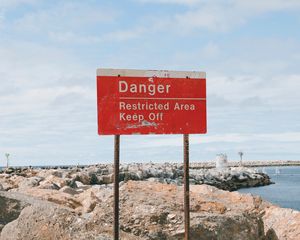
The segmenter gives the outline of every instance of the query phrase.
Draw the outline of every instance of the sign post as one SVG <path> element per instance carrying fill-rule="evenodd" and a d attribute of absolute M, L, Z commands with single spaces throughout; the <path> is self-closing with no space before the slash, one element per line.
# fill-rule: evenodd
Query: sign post
<path fill-rule="evenodd" d="M 184 148 L 184 205 L 185 233 L 185 240 L 188 240 L 189 238 L 190 218 L 190 213 L 189 208 L 190 210 L 189 191 L 189 136 L 188 134 L 184 134 L 183 136 Z"/>
<path fill-rule="evenodd" d="M 98 135 L 115 135 L 114 162 L 114 240 L 119 239 L 119 174 L 120 144 L 120 135 L 143 134 L 183 134 L 184 156 L 184 205 L 185 227 L 185 240 L 189 239 L 190 216 L 189 207 L 189 134 L 205 134 L 207 130 L 206 107 L 206 77 L 204 72 L 171 71 L 139 70 L 117 69 L 97 69 L 97 96 L 98 118 Z"/>
<path fill-rule="evenodd" d="M 114 239 L 119 239 L 119 167 L 120 147 L 120 135 L 115 135 L 114 140 Z"/>

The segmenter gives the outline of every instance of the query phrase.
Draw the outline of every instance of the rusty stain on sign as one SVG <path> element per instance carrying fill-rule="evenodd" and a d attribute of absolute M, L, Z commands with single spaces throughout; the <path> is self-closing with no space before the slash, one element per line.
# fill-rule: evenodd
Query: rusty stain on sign
<path fill-rule="evenodd" d="M 146 126 L 150 126 L 157 127 L 157 124 L 154 122 L 149 122 L 145 120 L 141 121 L 140 123 L 131 125 L 130 124 L 126 127 L 129 128 L 137 128 Z"/>

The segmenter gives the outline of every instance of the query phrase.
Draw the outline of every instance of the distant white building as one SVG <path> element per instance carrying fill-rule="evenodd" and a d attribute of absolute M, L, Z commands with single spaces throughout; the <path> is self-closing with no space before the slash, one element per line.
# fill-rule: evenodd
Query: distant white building
<path fill-rule="evenodd" d="M 217 154 L 216 159 L 216 168 L 220 169 L 227 168 L 228 164 L 227 155 L 225 154 Z"/>

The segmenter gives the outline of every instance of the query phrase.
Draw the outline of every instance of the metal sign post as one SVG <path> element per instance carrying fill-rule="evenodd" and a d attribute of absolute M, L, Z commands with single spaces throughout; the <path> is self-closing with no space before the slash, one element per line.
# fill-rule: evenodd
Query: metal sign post
<path fill-rule="evenodd" d="M 189 136 L 188 134 L 184 134 L 183 136 L 184 148 L 184 208 L 185 236 L 185 240 L 189 240 L 189 236 L 190 220 L 190 211 L 189 192 Z"/>
<path fill-rule="evenodd" d="M 114 240 L 118 240 L 119 238 L 119 169 L 120 149 L 120 135 L 115 135 L 114 142 Z"/>

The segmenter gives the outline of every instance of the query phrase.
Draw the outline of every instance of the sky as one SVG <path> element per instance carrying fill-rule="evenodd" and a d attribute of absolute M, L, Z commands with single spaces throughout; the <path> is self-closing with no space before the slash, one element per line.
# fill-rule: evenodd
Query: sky
<path fill-rule="evenodd" d="M 117 1 L 96 0 L 0 0 L 0 166 L 6 164 L 5 153 L 10 153 L 10 164 L 19 166 L 36 165 L 57 165 L 107 163 L 113 163 L 113 136 L 97 136 L 96 69 L 100 67 L 111 68 L 205 71 L 207 75 L 207 95 L 208 133 L 204 135 L 190 135 L 190 161 L 211 161 L 220 153 L 227 153 L 229 161 L 238 160 L 238 151 L 244 151 L 244 160 L 300 160 L 300 1 L 296 0 L 128 0 Z M 121 136 L 121 163 L 136 162 L 183 162 L 182 135 L 143 135 L 139 136 Z"/>

